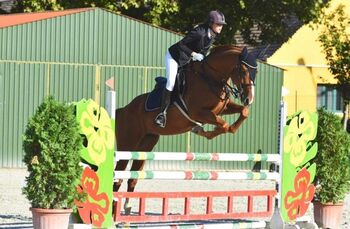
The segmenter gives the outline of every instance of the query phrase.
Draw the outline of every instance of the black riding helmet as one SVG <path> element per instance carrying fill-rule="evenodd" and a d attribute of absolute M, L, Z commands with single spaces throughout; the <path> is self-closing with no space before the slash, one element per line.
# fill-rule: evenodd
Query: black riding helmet
<path fill-rule="evenodd" d="M 225 18 L 224 14 L 221 12 L 217 10 L 213 10 L 212 12 L 211 10 L 208 16 L 208 19 L 209 25 L 213 24 L 226 25 Z"/>

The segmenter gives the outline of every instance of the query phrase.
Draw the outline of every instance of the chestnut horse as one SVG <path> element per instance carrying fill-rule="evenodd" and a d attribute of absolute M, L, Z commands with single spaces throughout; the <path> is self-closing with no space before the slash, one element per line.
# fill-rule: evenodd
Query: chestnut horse
<path fill-rule="evenodd" d="M 184 70 L 186 82 L 183 99 L 188 109 L 188 116 L 197 122 L 205 124 L 211 124 L 215 126 L 214 130 L 206 131 L 202 128 L 196 128 L 195 133 L 210 139 L 224 133 L 235 133 L 244 120 L 248 117 L 249 111 L 248 106 L 254 101 L 254 81 L 256 70 L 256 60 L 248 61 L 251 57 L 246 48 L 240 48 L 229 45 L 216 47 L 202 62 L 193 62 Z M 145 112 L 145 102 L 148 94 L 142 94 L 133 99 L 129 104 L 122 108 L 116 109 L 116 125 L 117 151 L 152 151 L 159 139 L 160 135 L 172 135 L 185 133 L 193 129 L 197 125 L 182 114 L 176 106 L 172 105 L 168 108 L 166 128 L 161 128 L 154 124 L 154 120 L 159 111 Z M 234 113 L 240 113 L 239 118 L 231 125 L 219 116 Z M 142 170 L 145 162 L 141 160 L 134 160 L 132 166 L 131 171 Z M 117 162 L 116 170 L 122 171 L 126 169 L 128 161 L 122 160 Z M 129 178 L 127 191 L 133 193 L 137 180 Z M 230 99 L 231 92 L 239 96 L 243 105 L 239 105 Z M 113 191 L 117 192 L 121 186 L 122 180 L 120 180 L 114 184 Z M 230 79 L 235 86 L 233 87 L 229 85 Z"/>

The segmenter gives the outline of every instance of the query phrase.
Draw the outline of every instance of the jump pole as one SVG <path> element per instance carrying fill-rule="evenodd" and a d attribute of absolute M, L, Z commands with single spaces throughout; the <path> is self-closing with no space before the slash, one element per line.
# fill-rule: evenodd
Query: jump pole
<path fill-rule="evenodd" d="M 283 150 L 283 128 L 285 123 L 286 117 L 284 109 L 285 105 L 282 100 L 280 110 L 279 147 L 279 155 L 274 155 L 277 157 L 272 160 L 276 160 L 275 163 L 279 168 L 276 169 L 280 173 L 277 177 L 274 173 L 273 180 L 276 180 L 276 189 L 278 193 L 275 203 L 275 208 L 273 216 L 270 222 L 270 228 L 286 228 L 291 226 L 290 224 L 286 224 L 283 222 L 280 210 L 282 198 L 282 190 L 281 192 L 283 179 L 282 169 L 283 163 L 282 164 L 283 156 L 282 154 Z M 190 160 L 220 160 L 224 161 L 223 159 L 218 159 L 220 155 L 211 155 L 206 154 L 196 155 L 196 153 L 191 153 Z M 249 156 L 242 154 L 236 154 L 237 160 L 242 161 L 250 161 L 251 158 L 247 159 L 247 157 L 252 157 L 257 159 L 251 161 L 271 161 L 268 159 L 261 160 L 260 156 Z M 138 155 L 134 152 L 130 152 L 124 155 L 126 157 L 120 156 L 118 160 L 130 158 L 130 159 L 137 160 Z M 107 108 L 109 104 L 114 104 L 115 108 L 115 95 L 113 90 L 112 92 L 107 92 L 107 97 L 110 96 L 110 99 L 107 99 Z M 165 156 L 157 155 L 153 154 L 145 154 L 141 157 L 146 159 L 139 159 L 142 160 L 161 158 Z M 315 225 L 308 217 L 304 217 L 296 220 L 297 223 L 301 222 L 304 223 L 306 222 L 306 225 Z M 111 117 L 115 117 L 115 109 L 111 107 L 109 110 Z M 178 160 L 183 160 L 184 157 L 187 158 L 189 153 L 180 153 L 182 158 Z M 209 155 L 211 159 L 197 159 L 201 157 L 207 158 Z M 132 177 L 136 175 L 128 175 L 124 174 L 125 177 Z M 236 178 L 238 174 L 235 175 L 230 178 Z M 118 180 L 118 175 L 113 177 Z M 298 229 L 298 225 L 291 225 L 294 226 Z M 172 153 L 168 155 L 173 157 Z M 241 173 L 238 177 L 242 176 Z M 200 227 L 203 228 L 209 228 L 207 227 Z M 261 175 L 255 175 L 259 177 Z M 177 228 L 172 226 L 171 228 Z M 220 156 L 223 158 L 224 156 Z M 135 176 L 138 177 L 139 175 Z"/>
<path fill-rule="evenodd" d="M 193 161 L 197 160 L 208 161 L 260 161 L 273 162 L 277 165 L 281 164 L 282 160 L 280 155 L 266 154 L 225 153 L 196 153 L 188 152 L 186 153 L 170 152 L 165 153 L 161 152 L 119 152 L 115 151 L 115 162 L 121 160 L 162 160 Z M 265 172 L 256 173 L 250 172 L 203 172 L 182 171 L 178 172 L 150 171 L 139 171 L 135 172 L 125 171 L 119 171 L 114 173 L 114 180 L 123 179 L 128 179 L 132 178 L 137 179 L 166 179 L 205 180 L 274 180 L 278 183 L 281 180 L 279 174 L 275 172 L 271 173 Z M 259 228 L 264 227 L 267 223 L 260 221 L 254 222 L 243 223 L 237 222 L 213 224 L 202 224 L 189 226 L 187 223 L 185 228 L 217 228 L 218 225 L 221 228 Z M 106 109 L 112 118 L 115 118 L 115 91 L 107 91 L 106 96 Z M 171 229 L 180 228 L 175 225 L 163 226 L 147 227 L 150 228 L 173 228 Z"/>

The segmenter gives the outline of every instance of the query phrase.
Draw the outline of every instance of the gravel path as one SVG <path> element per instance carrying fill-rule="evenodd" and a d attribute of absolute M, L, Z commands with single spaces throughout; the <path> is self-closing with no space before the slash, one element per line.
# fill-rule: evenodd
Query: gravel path
<path fill-rule="evenodd" d="M 0 228 L 19 229 L 32 228 L 31 213 L 29 210 L 30 204 L 22 194 L 21 189 L 25 183 L 26 170 L 22 169 L 0 169 Z M 250 181 L 179 181 L 175 182 L 163 181 L 151 182 L 146 180 L 144 181 L 140 181 L 136 188 L 139 191 L 203 191 L 210 190 L 214 191 L 216 190 L 261 189 L 269 189 L 274 188 L 274 183 L 267 181 L 258 181 L 254 182 Z M 343 220 L 341 229 L 350 229 L 350 193 L 346 199 L 344 212 L 343 213 Z M 125 189 L 126 182 L 123 182 L 122 191 L 126 190 Z M 202 211 L 200 203 L 197 210 Z M 309 209 L 309 215 L 311 215 L 311 209 Z"/>

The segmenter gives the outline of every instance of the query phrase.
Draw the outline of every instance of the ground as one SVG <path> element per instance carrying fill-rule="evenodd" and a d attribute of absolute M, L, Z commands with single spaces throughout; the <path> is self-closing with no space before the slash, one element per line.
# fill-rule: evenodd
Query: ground
<path fill-rule="evenodd" d="M 19 229 L 32 228 L 31 213 L 29 210 L 30 204 L 22 194 L 21 188 L 22 188 L 25 182 L 26 170 L 22 169 L 0 169 L 0 228 Z M 137 191 L 200 191 L 211 190 L 215 191 L 219 190 L 258 189 L 269 189 L 274 188 L 274 184 L 268 181 L 221 181 L 180 181 L 176 182 L 162 181 L 140 181 L 136 188 Z M 346 198 L 342 221 L 342 225 L 341 229 L 350 229 L 350 193 Z M 125 191 L 125 186 L 126 182 L 125 181 L 122 187 L 122 191 Z M 311 207 L 308 212 L 308 213 L 312 218 Z"/>

